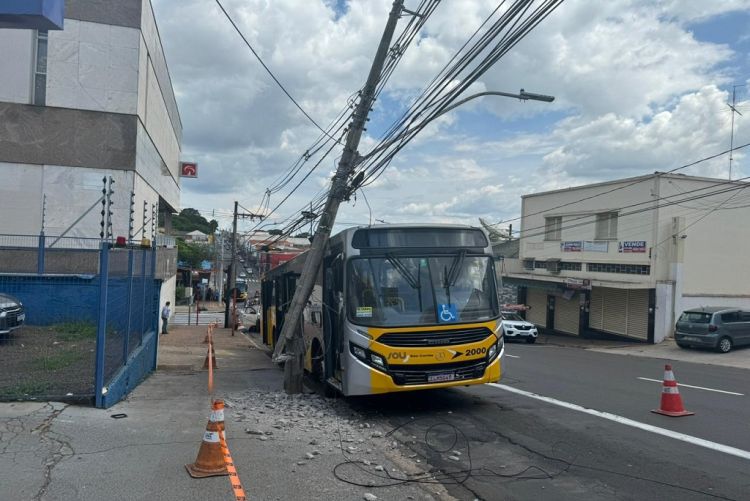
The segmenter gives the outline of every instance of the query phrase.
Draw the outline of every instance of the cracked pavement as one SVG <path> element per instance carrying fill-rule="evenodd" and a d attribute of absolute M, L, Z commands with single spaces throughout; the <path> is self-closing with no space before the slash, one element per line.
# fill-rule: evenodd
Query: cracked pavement
<path fill-rule="evenodd" d="M 206 371 L 188 369 L 201 363 L 203 356 L 184 348 L 194 345 L 206 349 L 202 342 L 206 328 L 195 328 L 180 339 L 177 325 L 160 349 L 170 355 L 159 362 L 171 366 L 150 376 L 123 401 L 106 410 L 49 402 L 20 402 L 0 403 L 0 500 L 25 501 L 174 500 L 233 499 L 230 481 L 222 476 L 195 480 L 186 475 L 185 464 L 195 461 L 210 409 Z M 217 364 L 214 397 L 226 400 L 227 442 L 249 499 L 278 500 L 301 499 L 356 500 L 373 491 L 379 500 L 449 500 L 453 498 L 435 485 L 430 490 L 414 485 L 373 488 L 385 471 L 397 475 L 410 467 L 398 448 L 380 432 L 365 426 L 343 401 L 329 401 L 311 393 L 292 398 L 281 393 L 282 373 L 261 350 L 242 335 L 232 337 L 221 330 L 216 335 Z M 342 474 L 358 486 L 335 479 L 334 468 L 345 462 Z M 112 419 L 117 414 L 127 415 L 120 419 Z M 169 342 L 176 346 L 169 354 Z"/>
<path fill-rule="evenodd" d="M 65 404 L 57 403 L 18 402 L 0 405 L 0 486 L 0 494 L 3 498 L 12 499 L 30 499 L 35 501 L 44 499 L 55 469 L 60 462 L 74 454 L 68 435 L 53 430 L 55 420 L 69 407 Z"/>

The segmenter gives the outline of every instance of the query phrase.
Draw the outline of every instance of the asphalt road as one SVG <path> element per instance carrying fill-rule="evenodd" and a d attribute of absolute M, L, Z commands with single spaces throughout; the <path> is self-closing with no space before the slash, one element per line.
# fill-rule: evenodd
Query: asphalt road
<path fill-rule="evenodd" d="M 711 365 L 680 362 L 673 366 L 678 383 L 704 388 L 679 387 L 686 407 L 696 415 L 674 419 L 649 412 L 659 406 L 664 360 L 621 356 L 573 348 L 518 344 L 507 346 L 506 373 L 501 385 L 600 411 L 689 437 L 682 440 L 652 432 L 489 385 L 446 390 L 354 399 L 351 404 L 363 413 L 388 421 L 394 429 L 392 436 L 411 449 L 415 461 L 432 466 L 433 472 L 419 481 L 441 481 L 457 499 L 509 500 L 624 499 L 651 500 L 748 499 L 750 490 L 750 459 L 712 449 L 715 444 L 734 448 L 750 456 L 750 371 Z"/>

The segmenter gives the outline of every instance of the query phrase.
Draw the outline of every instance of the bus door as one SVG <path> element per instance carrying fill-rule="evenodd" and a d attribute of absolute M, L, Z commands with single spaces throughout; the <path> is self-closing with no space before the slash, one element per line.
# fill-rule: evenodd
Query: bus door
<path fill-rule="evenodd" d="M 330 252 L 323 261 L 323 305 L 324 325 L 323 334 L 325 350 L 325 378 L 335 377 L 341 366 L 339 357 L 343 349 L 343 318 L 345 314 L 343 310 L 343 277 L 344 273 L 343 266 L 343 254 L 339 252 Z"/>

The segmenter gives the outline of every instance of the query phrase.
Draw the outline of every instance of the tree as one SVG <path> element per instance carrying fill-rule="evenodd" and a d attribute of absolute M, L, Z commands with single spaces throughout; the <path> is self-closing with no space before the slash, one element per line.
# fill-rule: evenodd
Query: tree
<path fill-rule="evenodd" d="M 210 259 L 211 255 L 210 252 L 211 248 L 209 246 L 202 244 L 192 244 L 188 243 L 183 240 L 178 238 L 177 240 L 178 254 L 178 261 L 185 263 L 189 267 L 193 269 L 200 268 L 203 261 Z"/>
<path fill-rule="evenodd" d="M 197 230 L 209 235 L 214 234 L 218 226 L 218 222 L 215 220 L 208 221 L 202 216 L 198 210 L 191 208 L 185 208 L 177 215 L 173 216 L 172 221 L 173 228 L 180 231 L 188 232 Z"/>

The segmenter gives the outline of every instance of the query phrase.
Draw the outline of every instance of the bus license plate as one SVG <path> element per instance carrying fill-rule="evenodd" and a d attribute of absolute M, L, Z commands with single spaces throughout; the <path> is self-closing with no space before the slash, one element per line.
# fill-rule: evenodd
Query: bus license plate
<path fill-rule="evenodd" d="M 440 374 L 434 374 L 428 375 L 428 382 L 432 383 L 433 382 L 439 382 L 452 381 L 456 378 L 454 373 L 442 373 Z"/>

